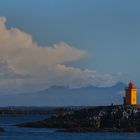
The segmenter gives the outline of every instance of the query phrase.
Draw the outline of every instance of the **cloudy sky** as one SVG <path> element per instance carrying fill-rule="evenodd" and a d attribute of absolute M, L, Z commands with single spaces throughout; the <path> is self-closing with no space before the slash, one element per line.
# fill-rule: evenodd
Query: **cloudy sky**
<path fill-rule="evenodd" d="M 105 0 L 107 1 L 101 0 L 26 0 L 22 1 L 16 0 L 1 0 L 0 3 L 0 88 L 3 90 L 7 89 L 21 91 L 37 90 L 55 85 L 62 85 L 76 88 L 90 85 L 103 86 L 109 86 L 114 84 L 119 81 L 127 82 L 132 79 L 140 88 L 140 79 L 139 75 L 140 71 L 139 63 L 140 57 L 139 55 L 140 51 L 140 7 L 139 9 L 140 1 L 138 0 L 133 1 L 131 0 Z"/>

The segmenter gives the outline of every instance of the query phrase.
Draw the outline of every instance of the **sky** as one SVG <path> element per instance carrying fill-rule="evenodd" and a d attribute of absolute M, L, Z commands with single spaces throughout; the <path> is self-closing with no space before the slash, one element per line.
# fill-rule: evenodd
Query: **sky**
<path fill-rule="evenodd" d="M 140 1 L 138 0 L 93 0 L 26 0 L 22 1 L 18 0 L 0 0 L 0 86 L 1 90 L 22 91 L 38 90 L 41 89 L 56 85 L 63 86 L 67 86 L 73 88 L 81 87 L 90 85 L 101 86 L 109 86 L 121 81 L 127 84 L 131 79 L 135 83 L 137 87 L 140 87 L 140 79 L 139 75 L 140 71 L 139 61 L 140 43 L 140 7 L 139 9 Z"/>

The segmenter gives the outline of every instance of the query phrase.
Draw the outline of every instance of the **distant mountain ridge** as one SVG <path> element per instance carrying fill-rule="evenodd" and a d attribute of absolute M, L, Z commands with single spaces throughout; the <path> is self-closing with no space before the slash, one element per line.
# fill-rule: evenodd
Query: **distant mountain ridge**
<path fill-rule="evenodd" d="M 122 82 L 120 82 L 116 83 L 113 87 L 112 85 L 112 88 L 120 89 L 124 89 L 127 85 Z"/>
<path fill-rule="evenodd" d="M 16 106 L 14 105 L 25 106 L 94 106 L 103 105 L 118 104 L 122 104 L 123 102 L 124 90 L 126 86 L 127 85 L 121 82 L 119 82 L 113 86 L 109 87 L 98 87 L 90 85 L 90 86 L 78 88 L 72 88 L 60 86 L 53 86 L 49 88 L 39 91 L 33 93 L 17 94 L 13 94 L 3 95 L 5 94 L 0 95 L 0 105 L 4 106 L 9 105 Z"/>
<path fill-rule="evenodd" d="M 87 86 L 78 88 L 71 88 L 67 86 L 53 86 L 49 88 L 39 91 L 37 92 L 44 92 L 50 90 L 50 89 L 61 90 L 67 89 L 68 90 L 72 90 L 85 89 L 94 89 L 92 90 L 97 89 L 101 90 L 104 89 L 124 89 L 127 85 L 126 84 L 122 82 L 119 82 L 115 84 L 116 85 L 105 87 L 99 87 L 92 85 Z"/>

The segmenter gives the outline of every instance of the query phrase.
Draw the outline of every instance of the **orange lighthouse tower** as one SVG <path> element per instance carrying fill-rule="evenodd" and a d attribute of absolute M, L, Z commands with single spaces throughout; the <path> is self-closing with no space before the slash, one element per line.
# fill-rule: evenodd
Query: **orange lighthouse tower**
<path fill-rule="evenodd" d="M 125 91 L 124 104 L 127 105 L 136 105 L 137 103 L 137 90 L 133 83 L 132 82 L 131 80 L 130 83 L 129 82 L 128 87 L 126 87 Z"/>

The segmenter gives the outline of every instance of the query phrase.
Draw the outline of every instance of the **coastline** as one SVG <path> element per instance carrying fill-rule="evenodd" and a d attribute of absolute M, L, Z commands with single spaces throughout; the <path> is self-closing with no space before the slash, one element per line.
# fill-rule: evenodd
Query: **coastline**
<path fill-rule="evenodd" d="M 140 132 L 140 105 L 131 105 L 127 106 L 121 105 L 113 105 L 111 106 L 106 106 L 92 107 L 75 110 L 67 110 L 60 112 L 62 113 L 57 112 L 58 114 L 53 115 L 46 119 L 45 120 L 33 122 L 19 124 L 15 125 L 21 127 L 41 128 L 56 128 L 60 129 L 59 132 Z"/>

